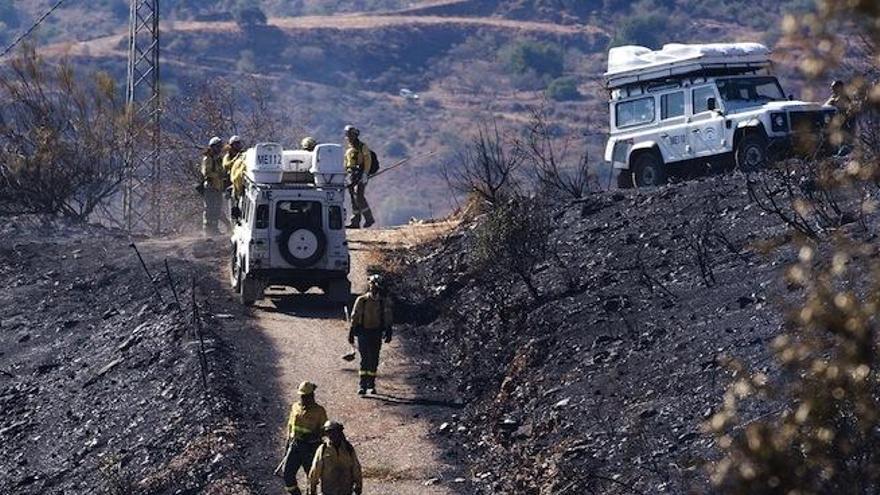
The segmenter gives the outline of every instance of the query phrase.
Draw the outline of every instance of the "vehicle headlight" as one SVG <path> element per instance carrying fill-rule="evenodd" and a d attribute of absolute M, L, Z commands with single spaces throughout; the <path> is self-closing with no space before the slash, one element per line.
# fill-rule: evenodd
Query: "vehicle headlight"
<path fill-rule="evenodd" d="M 788 122 L 787 117 L 785 113 L 774 113 L 770 115 L 771 119 L 771 127 L 774 132 L 782 132 L 788 130 Z"/>

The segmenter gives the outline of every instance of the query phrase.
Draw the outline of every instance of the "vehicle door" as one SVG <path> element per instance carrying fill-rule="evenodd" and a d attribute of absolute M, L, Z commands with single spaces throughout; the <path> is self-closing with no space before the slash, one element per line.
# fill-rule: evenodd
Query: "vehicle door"
<path fill-rule="evenodd" d="M 689 127 L 685 113 L 685 94 L 684 89 L 659 95 L 660 105 L 660 121 L 658 140 L 665 162 L 667 163 L 685 160 L 693 157 L 688 135 Z"/>
<path fill-rule="evenodd" d="M 691 92 L 691 117 L 689 127 L 689 139 L 694 157 L 710 156 L 725 152 L 724 125 L 725 118 L 718 107 L 720 101 L 714 84 L 710 84 L 693 88 Z M 713 104 L 717 108 L 712 108 Z"/>

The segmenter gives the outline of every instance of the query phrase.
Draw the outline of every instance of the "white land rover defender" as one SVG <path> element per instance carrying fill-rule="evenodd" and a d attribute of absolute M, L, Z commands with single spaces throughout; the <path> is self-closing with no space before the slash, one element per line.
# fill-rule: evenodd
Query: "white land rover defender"
<path fill-rule="evenodd" d="M 674 166 L 689 164 L 734 165 L 743 170 L 754 170 L 764 166 L 772 159 L 794 153 L 815 151 L 824 142 L 824 129 L 833 118 L 835 108 L 787 98 L 776 77 L 772 75 L 769 49 L 757 43 L 697 45 L 667 44 L 658 52 L 637 45 L 610 49 L 605 82 L 610 94 L 610 132 L 604 159 L 619 171 L 618 187 L 663 185 Z"/>
<path fill-rule="evenodd" d="M 318 286 L 334 302 L 348 302 L 351 287 L 348 278 L 350 260 L 344 227 L 344 184 L 343 147 L 335 144 L 320 144 L 313 151 L 287 150 L 277 143 L 261 143 L 246 151 L 246 166 L 243 193 L 240 203 L 240 214 L 232 233 L 231 281 L 233 288 L 239 293 L 243 304 L 249 305 L 261 298 L 266 287 L 270 285 L 290 286 L 302 292 Z"/>

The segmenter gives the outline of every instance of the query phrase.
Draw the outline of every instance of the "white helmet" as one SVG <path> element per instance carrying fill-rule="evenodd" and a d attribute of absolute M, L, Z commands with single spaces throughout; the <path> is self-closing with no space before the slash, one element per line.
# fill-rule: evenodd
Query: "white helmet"
<path fill-rule="evenodd" d="M 219 137 L 215 136 L 209 140 L 208 146 L 212 147 L 218 145 L 222 143 L 222 141 Z"/>
<path fill-rule="evenodd" d="M 360 130 L 354 126 L 350 124 L 344 127 L 344 133 L 347 135 L 352 134 L 350 135 L 359 136 Z"/>
<path fill-rule="evenodd" d="M 233 135 L 229 140 L 229 144 L 231 145 L 235 143 L 239 143 L 242 141 L 241 140 L 240 136 L 236 135 Z"/>

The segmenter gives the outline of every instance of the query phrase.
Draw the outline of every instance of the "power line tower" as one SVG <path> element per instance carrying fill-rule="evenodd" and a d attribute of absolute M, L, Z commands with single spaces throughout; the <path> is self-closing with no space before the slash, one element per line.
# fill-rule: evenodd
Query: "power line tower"
<path fill-rule="evenodd" d="M 129 231 L 149 231 L 156 234 L 160 232 L 162 216 L 160 208 L 161 184 L 160 140 L 161 136 L 161 109 L 159 69 L 160 46 L 159 41 L 159 0 L 130 0 L 130 15 L 127 83 L 127 100 L 129 116 L 127 148 L 125 152 L 125 164 L 127 176 L 123 205 L 124 220 Z"/>

